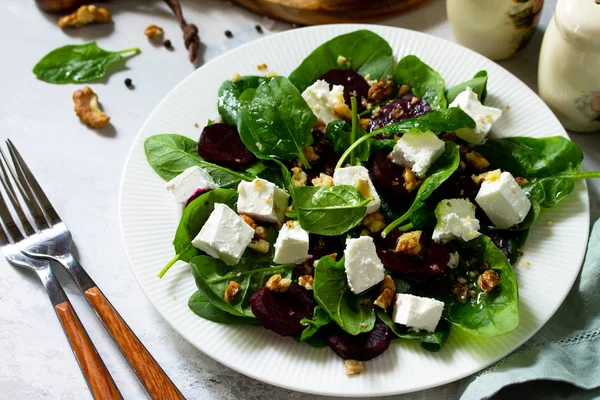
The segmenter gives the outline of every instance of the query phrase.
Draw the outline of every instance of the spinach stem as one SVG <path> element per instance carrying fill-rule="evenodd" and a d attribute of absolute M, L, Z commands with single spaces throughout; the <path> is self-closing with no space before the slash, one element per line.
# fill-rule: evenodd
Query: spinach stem
<path fill-rule="evenodd" d="M 352 120 L 351 132 L 350 137 L 351 143 L 352 143 L 356 140 L 356 136 L 358 124 L 358 120 L 357 105 L 356 97 L 351 97 Z M 351 165 L 355 165 L 355 157 L 354 153 L 350 153 L 350 163 Z"/>
<path fill-rule="evenodd" d="M 413 211 L 412 206 L 407 212 L 397 219 L 391 223 L 383 230 L 381 234 L 382 238 L 384 238 L 395 228 L 404 222 L 409 218 L 412 211 Z M 404 227 L 408 225 L 408 224 L 404 226 L 402 227 Z"/>
<path fill-rule="evenodd" d="M 131 49 L 127 49 L 119 51 L 118 50 L 118 54 L 123 54 L 127 53 L 134 52 L 134 54 L 137 54 L 141 52 L 140 48 L 129 48 Z"/>
<path fill-rule="evenodd" d="M 351 154 L 353 150 L 357 148 L 360 144 L 374 136 L 378 134 L 378 130 L 375 130 L 361 137 L 352 143 L 346 150 L 342 155 L 336 165 L 335 169 L 341 168 L 343 164 L 345 159 Z"/>
<path fill-rule="evenodd" d="M 162 278 L 171 267 L 175 264 L 174 263 L 178 261 L 183 253 L 187 248 L 181 252 L 175 255 L 159 273 L 157 277 Z"/>
<path fill-rule="evenodd" d="M 583 172 L 579 172 L 572 174 L 566 175 L 563 177 L 567 178 L 576 179 L 597 178 L 600 178 L 600 171 L 587 171 Z"/>
<path fill-rule="evenodd" d="M 414 228 L 413 224 L 412 223 L 408 223 L 408 224 L 403 225 L 397 228 L 401 231 L 408 231 Z"/>

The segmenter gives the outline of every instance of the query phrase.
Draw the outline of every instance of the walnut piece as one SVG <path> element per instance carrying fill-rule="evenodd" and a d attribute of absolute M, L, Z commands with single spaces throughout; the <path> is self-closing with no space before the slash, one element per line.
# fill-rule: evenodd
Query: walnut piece
<path fill-rule="evenodd" d="M 413 231 L 402 234 L 399 238 L 396 247 L 395 252 L 405 254 L 418 255 L 422 252 L 423 248 L 421 243 L 421 239 L 422 231 L 418 230 L 419 231 Z"/>
<path fill-rule="evenodd" d="M 96 128 L 101 128 L 107 125 L 111 118 L 100 110 L 97 96 L 90 87 L 87 86 L 73 93 L 74 109 L 81 121 L 90 126 Z"/>
<path fill-rule="evenodd" d="M 374 304 L 381 308 L 385 310 L 392 304 L 395 298 L 396 292 L 396 287 L 395 283 L 392 278 L 387 274 L 384 279 L 380 285 L 380 294 L 374 302 Z"/>
<path fill-rule="evenodd" d="M 231 301 L 235 296 L 241 289 L 241 285 L 234 281 L 230 281 L 224 292 L 224 300 L 227 302 Z"/>
<path fill-rule="evenodd" d="M 267 236 L 267 232 L 265 227 L 263 226 L 257 226 L 255 229 L 255 237 L 259 239 L 265 239 Z"/>
<path fill-rule="evenodd" d="M 452 290 L 452 293 L 456 295 L 456 298 L 458 302 L 462 303 L 466 303 L 466 300 L 467 302 L 469 296 L 468 291 L 469 293 L 468 287 L 464 284 L 457 282 L 454 286 Z"/>
<path fill-rule="evenodd" d="M 307 174 L 303 171 L 301 167 L 294 167 L 291 169 L 292 173 L 292 183 L 294 187 L 305 186 L 306 186 L 307 178 Z"/>
<path fill-rule="evenodd" d="M 157 39 L 162 37 L 164 33 L 164 29 L 157 25 L 152 24 L 148 26 L 147 26 L 144 32 L 145 35 L 150 39 Z"/>
<path fill-rule="evenodd" d="M 111 22 L 112 18 L 110 13 L 105 7 L 97 7 L 94 5 L 83 5 L 71 14 L 61 17 L 58 22 L 59 28 L 78 28 L 85 25 L 93 23 L 106 23 Z"/>
<path fill-rule="evenodd" d="M 395 87 L 394 83 L 385 79 L 381 79 L 370 87 L 368 91 L 368 99 L 372 100 L 376 103 L 380 103 L 386 98 L 391 95 Z"/>
<path fill-rule="evenodd" d="M 284 292 L 288 290 L 291 283 L 291 279 L 284 278 L 279 274 L 275 274 L 269 279 L 265 285 L 267 289 L 273 292 L 277 292 L 279 293 Z"/>
<path fill-rule="evenodd" d="M 344 361 L 346 372 L 345 372 L 347 376 L 355 375 L 359 374 L 365 370 L 365 366 L 362 362 L 355 360 L 350 360 L 350 359 Z"/>
<path fill-rule="evenodd" d="M 308 146 L 304 148 L 303 149 L 303 153 L 305 157 L 309 163 L 313 163 L 319 160 L 319 155 L 315 153 L 314 147 L 312 146 Z"/>
<path fill-rule="evenodd" d="M 399 89 L 397 97 L 401 97 L 410 91 L 410 85 L 406 84 L 403 84 Z"/>
<path fill-rule="evenodd" d="M 499 278 L 495 271 L 491 270 L 487 270 L 481 274 L 478 278 L 477 282 L 480 289 L 484 292 L 488 292 L 494 289 L 499 283 Z"/>
<path fill-rule="evenodd" d="M 347 122 L 351 122 L 352 118 L 352 112 L 348 105 L 344 104 L 335 104 L 334 106 L 333 104 L 333 109 L 334 113 L 346 120 Z M 370 120 L 367 118 L 360 118 L 359 121 L 360 126 L 365 129 L 368 127 Z"/>
<path fill-rule="evenodd" d="M 421 181 L 417 179 L 416 175 L 414 173 L 411 168 L 406 167 L 404 170 L 403 175 L 402 175 L 405 181 L 404 185 L 406 189 L 409 193 L 413 191 L 419 187 L 421 183 Z"/>
<path fill-rule="evenodd" d="M 313 186 L 334 186 L 333 178 L 330 176 L 326 174 L 322 173 L 320 173 L 319 177 L 314 178 L 311 182 L 312 182 Z"/>
<path fill-rule="evenodd" d="M 516 177 L 515 180 L 520 187 L 521 187 L 525 186 L 528 182 L 529 181 L 525 178 L 521 177 Z"/>
<path fill-rule="evenodd" d="M 303 275 L 298 278 L 298 284 L 308 290 L 313 290 L 314 278 L 313 276 L 309 275 Z"/>
<path fill-rule="evenodd" d="M 268 68 L 267 64 L 263 64 L 265 63 L 258 65 L 257 64 L 257 69 L 260 71 L 266 71 Z"/>
<path fill-rule="evenodd" d="M 263 254 L 267 254 L 269 250 L 270 245 L 268 241 L 261 239 L 252 239 L 250 243 L 249 243 L 247 247 L 259 253 Z"/>
<path fill-rule="evenodd" d="M 365 216 L 361 222 L 361 224 L 367 228 L 370 232 L 374 233 L 381 232 L 386 226 L 383 214 L 378 211 L 376 211 Z"/>
<path fill-rule="evenodd" d="M 495 181 L 499 179 L 501 175 L 501 169 L 497 169 L 492 171 L 487 172 L 477 175 L 472 175 L 472 179 L 475 183 L 479 185 L 480 184 L 484 181 Z"/>
<path fill-rule="evenodd" d="M 257 225 L 254 220 L 250 217 L 246 215 L 240 215 L 241 219 L 254 229 L 258 228 L 257 227 Z"/>
<path fill-rule="evenodd" d="M 484 169 L 490 166 L 490 162 L 486 159 L 480 154 L 474 151 L 471 151 L 465 155 L 466 160 L 474 167 L 477 169 Z"/>

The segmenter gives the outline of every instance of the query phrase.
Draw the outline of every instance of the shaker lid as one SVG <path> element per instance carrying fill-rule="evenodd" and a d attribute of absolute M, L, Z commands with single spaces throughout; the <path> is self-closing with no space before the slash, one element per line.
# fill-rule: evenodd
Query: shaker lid
<path fill-rule="evenodd" d="M 600 42 L 600 0 L 558 0 L 556 10 L 555 16 L 559 24 L 571 37 L 575 36 L 579 40 Z"/>

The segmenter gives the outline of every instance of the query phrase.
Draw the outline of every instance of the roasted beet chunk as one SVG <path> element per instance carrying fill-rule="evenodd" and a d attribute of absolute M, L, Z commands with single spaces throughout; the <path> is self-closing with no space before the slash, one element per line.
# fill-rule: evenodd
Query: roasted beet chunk
<path fill-rule="evenodd" d="M 351 108 L 351 97 L 356 97 L 357 99 L 358 113 L 365 109 L 362 99 L 367 99 L 370 86 L 362 76 L 356 72 L 351 70 L 332 69 L 323 75 L 319 79 L 324 80 L 330 84 L 330 90 L 333 85 L 342 85 L 344 88 L 344 99 L 346 104 Z"/>
<path fill-rule="evenodd" d="M 306 327 L 299 323 L 304 318 L 312 319 L 314 307 L 316 306 L 312 293 L 296 283 L 293 282 L 287 291 L 282 293 L 273 292 L 264 287 L 255 293 L 250 299 L 251 310 L 260 323 L 267 329 L 271 330 L 283 336 L 299 336 Z"/>
<path fill-rule="evenodd" d="M 341 259 L 345 246 L 344 240 L 336 236 L 324 236 L 313 234 L 309 234 L 309 254 L 313 256 L 313 260 L 318 260 L 321 258 L 336 253 L 336 260 Z"/>
<path fill-rule="evenodd" d="M 407 94 L 402 97 L 380 108 L 378 114 L 371 119 L 367 130 L 372 131 L 381 127 L 410 118 L 414 118 L 433 111 L 426 101 L 411 94 Z"/>
<path fill-rule="evenodd" d="M 343 359 L 351 359 L 361 361 L 367 361 L 376 357 L 383 353 L 389 346 L 391 339 L 388 326 L 378 319 L 372 331 L 354 336 L 347 333 L 336 326 L 332 326 L 328 332 L 325 341 L 330 348 Z"/>
<path fill-rule="evenodd" d="M 386 152 L 381 151 L 376 153 L 373 159 L 370 170 L 370 176 L 378 192 L 382 192 L 389 195 L 388 201 L 393 208 L 403 210 L 409 207 L 412 203 L 417 191 L 409 193 L 405 187 L 405 181 L 403 177 L 404 168 L 392 163 L 388 158 Z"/>
<path fill-rule="evenodd" d="M 233 168 L 240 167 L 249 163 L 254 159 L 253 155 L 245 146 L 240 138 L 239 134 L 236 127 L 221 123 L 217 123 L 205 127 L 201 134 L 198 145 L 198 154 L 206 160 L 215 164 Z"/>

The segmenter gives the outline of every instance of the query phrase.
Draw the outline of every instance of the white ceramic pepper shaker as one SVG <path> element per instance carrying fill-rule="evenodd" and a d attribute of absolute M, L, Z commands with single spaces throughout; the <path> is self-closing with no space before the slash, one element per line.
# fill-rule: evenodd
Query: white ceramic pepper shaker
<path fill-rule="evenodd" d="M 453 34 L 458 43 L 494 60 L 502 60 L 512 56 L 530 40 L 538 25 L 544 0 L 447 0 L 447 14 Z"/>
<path fill-rule="evenodd" d="M 538 80 L 539 94 L 555 113 L 566 129 L 579 132 L 600 132 L 600 0 L 558 0 L 555 13 L 547 29 L 542 43 L 538 71 Z"/>

